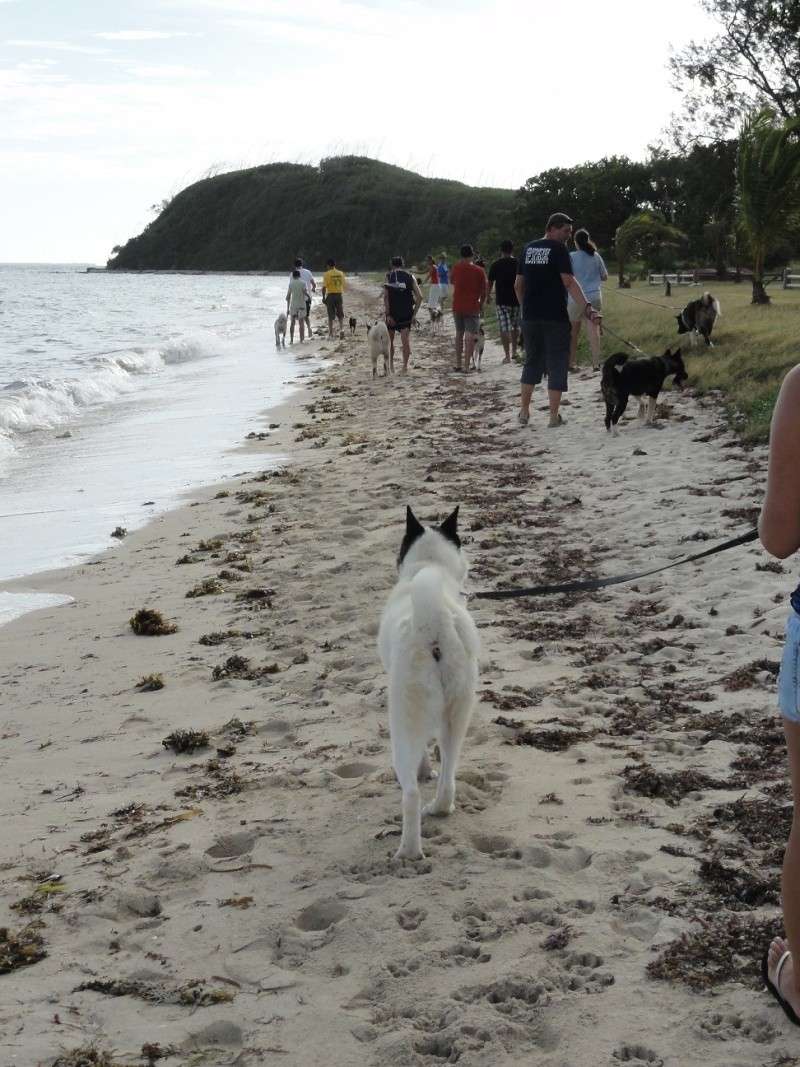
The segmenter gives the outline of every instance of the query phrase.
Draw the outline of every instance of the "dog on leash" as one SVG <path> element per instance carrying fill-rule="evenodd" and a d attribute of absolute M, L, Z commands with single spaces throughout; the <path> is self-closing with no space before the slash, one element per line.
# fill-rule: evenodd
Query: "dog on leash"
<path fill-rule="evenodd" d="M 472 713 L 478 677 L 479 640 L 477 630 L 462 600 L 462 586 L 468 571 L 457 530 L 458 506 L 439 527 L 424 527 L 407 506 L 405 533 L 398 558 L 398 580 L 383 611 L 378 636 L 380 658 L 389 676 L 388 705 L 393 766 L 402 791 L 402 835 L 396 859 L 422 859 L 421 815 L 450 815 L 454 806 L 456 773 L 461 749 Z M 422 810 L 418 781 L 431 777 L 427 743 L 437 740 L 441 762 L 435 799 Z"/>
<path fill-rule="evenodd" d="M 689 333 L 692 347 L 694 346 L 698 337 L 702 337 L 707 347 L 713 347 L 710 337 L 716 319 L 722 315 L 719 301 L 706 291 L 699 299 L 689 302 L 680 314 L 676 316 L 678 325 L 678 335 Z"/>
<path fill-rule="evenodd" d="M 276 348 L 286 347 L 285 338 L 287 330 L 288 321 L 286 313 L 280 313 L 275 320 L 274 325 L 276 344 Z"/>
<path fill-rule="evenodd" d="M 443 316 L 442 310 L 439 306 L 431 307 L 429 305 L 428 310 L 430 318 L 431 330 L 433 334 L 438 334 L 441 328 Z"/>
<path fill-rule="evenodd" d="M 605 422 L 606 430 L 617 436 L 617 424 L 626 408 L 631 394 L 639 399 L 639 419 L 645 418 L 646 425 L 652 425 L 654 421 L 657 399 L 667 377 L 673 375 L 676 386 L 680 389 L 688 377 L 680 348 L 672 352 L 668 348 L 663 355 L 632 360 L 624 353 L 616 353 L 604 361 L 602 370 L 601 387 L 606 409 Z"/>
<path fill-rule="evenodd" d="M 479 327 L 479 331 L 475 341 L 471 359 L 471 364 L 474 369 L 480 373 L 481 369 L 482 356 L 484 351 L 486 338 L 483 324 L 481 323 Z"/>
<path fill-rule="evenodd" d="M 351 316 L 349 319 L 349 326 L 351 335 L 355 335 L 357 324 L 357 319 Z"/>
<path fill-rule="evenodd" d="M 373 378 L 377 376 L 378 355 L 383 355 L 384 377 L 390 372 L 394 374 L 394 366 L 389 333 L 386 323 L 382 320 L 377 320 L 368 330 L 368 343 L 372 366 L 372 374 Z"/>

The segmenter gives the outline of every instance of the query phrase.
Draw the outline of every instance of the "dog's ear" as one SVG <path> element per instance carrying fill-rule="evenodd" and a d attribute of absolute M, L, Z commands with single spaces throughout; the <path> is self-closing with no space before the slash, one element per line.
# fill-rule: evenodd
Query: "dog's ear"
<path fill-rule="evenodd" d="M 406 536 L 413 540 L 420 536 L 424 533 L 424 528 L 415 516 L 410 506 L 407 506 L 406 517 Z"/>
<path fill-rule="evenodd" d="M 439 527 L 439 532 L 447 539 L 460 548 L 461 542 L 458 536 L 457 528 L 459 505 L 454 510 Z"/>
<path fill-rule="evenodd" d="M 671 349 L 667 348 L 663 355 L 664 358 L 669 358 L 672 354 Z"/>

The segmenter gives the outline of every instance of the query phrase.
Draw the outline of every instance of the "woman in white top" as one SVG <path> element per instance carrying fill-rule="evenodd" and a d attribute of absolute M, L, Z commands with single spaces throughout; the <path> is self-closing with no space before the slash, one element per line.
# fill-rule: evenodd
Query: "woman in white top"
<path fill-rule="evenodd" d="M 578 229 L 573 237 L 578 248 L 570 254 L 573 272 L 587 299 L 597 311 L 602 311 L 602 300 L 601 283 L 609 277 L 604 263 L 586 229 Z M 586 320 L 593 370 L 599 369 L 600 353 L 600 342 L 599 323 L 585 319 L 583 307 L 579 307 L 570 295 L 568 299 L 568 313 L 571 324 L 570 369 L 577 369 L 576 356 L 578 341 L 582 322 Z"/>

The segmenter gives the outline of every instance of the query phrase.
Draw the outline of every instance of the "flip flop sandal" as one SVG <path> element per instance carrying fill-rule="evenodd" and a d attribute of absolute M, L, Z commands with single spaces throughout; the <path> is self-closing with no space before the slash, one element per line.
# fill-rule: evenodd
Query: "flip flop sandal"
<path fill-rule="evenodd" d="M 559 413 L 555 421 L 551 419 L 548 424 L 548 428 L 555 428 L 560 427 L 566 425 L 566 421 Z"/>
<path fill-rule="evenodd" d="M 530 416 L 520 411 L 518 414 L 517 419 L 519 425 L 524 426 L 528 426 Z"/>
<path fill-rule="evenodd" d="M 784 965 L 792 953 L 785 951 L 777 964 L 775 984 L 770 979 L 768 973 L 768 952 L 764 954 L 761 965 L 761 973 L 764 984 L 780 1006 L 791 1023 L 796 1026 L 800 1027 L 800 1020 L 792 1007 L 780 992 L 780 978 Z"/>

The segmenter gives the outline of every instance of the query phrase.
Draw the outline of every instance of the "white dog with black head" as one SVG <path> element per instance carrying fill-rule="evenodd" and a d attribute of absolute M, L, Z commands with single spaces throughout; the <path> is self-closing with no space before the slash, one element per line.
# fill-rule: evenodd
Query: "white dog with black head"
<path fill-rule="evenodd" d="M 396 859 L 422 859 L 421 815 L 449 815 L 454 808 L 456 768 L 473 709 L 478 676 L 479 637 L 462 598 L 462 586 L 468 570 L 457 531 L 458 507 L 439 527 L 424 527 L 408 507 L 406 529 L 398 560 L 399 576 L 383 612 L 378 638 L 381 660 L 389 676 L 388 703 L 393 764 L 402 792 L 402 836 Z M 418 780 L 430 777 L 428 743 L 436 740 L 442 759 L 435 799 L 422 810 Z"/>

